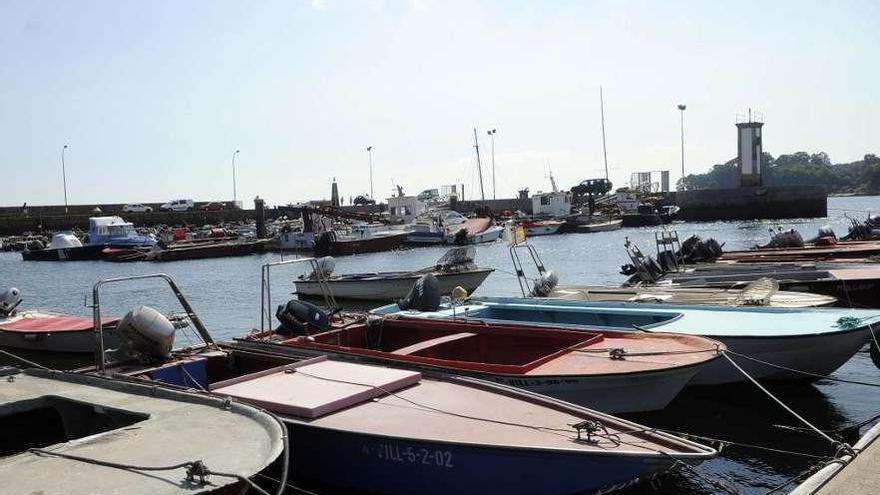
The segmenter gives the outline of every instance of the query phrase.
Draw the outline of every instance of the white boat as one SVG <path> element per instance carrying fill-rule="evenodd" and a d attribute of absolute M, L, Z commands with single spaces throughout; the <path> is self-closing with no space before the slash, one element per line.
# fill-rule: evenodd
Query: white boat
<path fill-rule="evenodd" d="M 664 305 L 635 303 L 576 301 L 552 299 L 487 297 L 475 298 L 464 305 L 455 307 L 444 306 L 437 312 L 400 311 L 395 304 L 376 309 L 373 313 L 429 318 L 465 318 L 505 323 L 586 330 L 611 329 L 622 331 L 664 332 L 707 337 L 723 343 L 731 351 L 779 366 L 823 376 L 832 373 L 852 357 L 870 338 L 872 325 L 880 318 L 876 311 L 832 308 L 791 309 L 787 308 Z M 713 385 L 745 381 L 745 377 L 725 360 L 717 360 L 703 368 L 690 384 Z M 734 356 L 735 360 L 754 378 L 778 380 L 807 379 L 807 376 Z"/>
<path fill-rule="evenodd" d="M 594 221 L 589 223 L 577 224 L 577 231 L 587 233 L 601 232 L 618 230 L 621 228 L 623 220 L 621 219 L 613 219 L 609 220 Z"/>
<path fill-rule="evenodd" d="M 286 431 L 281 422 L 263 410 L 226 398 L 187 392 L 153 383 L 141 383 L 53 370 L 0 368 L 3 385 L 0 395 L 0 422 L 3 426 L 0 466 L 0 494 L 81 495 L 106 494 L 146 495 L 166 495 L 240 493 L 250 492 L 249 479 L 261 473 L 287 448 Z"/>
<path fill-rule="evenodd" d="M 76 353 L 93 353 L 95 349 L 95 338 L 94 323 L 91 317 L 82 317 L 36 310 L 20 311 L 17 308 L 22 299 L 18 289 L 12 288 L 0 294 L 0 347 L 33 351 Z M 115 327 L 118 320 L 113 318 L 104 318 L 103 336 L 109 347 L 115 347 L 118 343 Z"/>
<path fill-rule="evenodd" d="M 344 274 L 332 275 L 333 261 L 324 259 L 318 261 L 323 270 L 321 281 L 314 272 L 294 280 L 297 295 L 308 297 L 323 297 L 326 289 L 336 298 L 358 300 L 395 301 L 405 297 L 419 278 L 428 273 L 433 274 L 439 283 L 441 294 L 450 294 L 455 287 L 461 286 L 471 294 L 495 270 L 478 268 L 474 263 L 474 247 L 454 248 L 447 252 L 435 265 L 418 270 L 406 271 Z"/>
<path fill-rule="evenodd" d="M 520 222 L 520 224 L 525 231 L 527 237 L 530 237 L 546 235 L 553 235 L 559 233 L 561 228 L 565 225 L 565 222 L 557 220 L 529 220 Z"/>

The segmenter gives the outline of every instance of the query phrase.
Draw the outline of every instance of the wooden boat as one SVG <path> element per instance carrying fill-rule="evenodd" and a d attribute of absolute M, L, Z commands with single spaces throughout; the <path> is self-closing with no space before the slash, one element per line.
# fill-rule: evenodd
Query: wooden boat
<path fill-rule="evenodd" d="M 606 331 L 582 332 L 472 321 L 387 317 L 372 321 L 358 321 L 342 317 L 335 320 L 328 331 L 313 333 L 307 337 L 291 337 L 283 332 L 262 332 L 241 337 L 242 342 L 271 342 L 269 346 L 291 347 L 321 354 L 326 353 L 361 358 L 390 365 L 435 370 L 479 378 L 517 387 L 609 413 L 629 413 L 663 409 L 706 364 L 720 357 L 717 342 L 697 337 L 640 334 L 629 332 Z M 624 359 L 615 359 L 619 353 L 633 355 Z"/>
<path fill-rule="evenodd" d="M 155 275 L 129 278 L 163 278 L 168 282 L 204 342 L 161 356 L 98 364 L 106 372 L 154 383 L 159 381 L 187 388 L 210 390 L 212 394 L 252 403 L 275 413 L 285 424 L 296 453 L 289 458 L 290 472 L 295 479 L 362 493 L 409 494 L 491 493 L 567 495 L 577 493 L 605 493 L 665 470 L 678 463 L 694 463 L 716 456 L 713 449 L 591 410 L 492 383 L 442 373 L 385 368 L 318 355 L 290 346 L 252 341 L 247 345 L 215 343 L 181 292 L 167 275 Z M 138 338 L 142 346 L 135 355 L 142 355 L 153 344 Z M 95 319 L 100 319 L 101 304 L 94 304 Z M 533 474 L 536 466 L 542 471 L 540 477 Z M 201 438 L 213 439 L 210 431 Z"/>
<path fill-rule="evenodd" d="M 388 251 L 400 248 L 408 236 L 408 232 L 391 232 L 371 234 L 363 236 L 343 236 L 331 231 L 323 233 L 315 242 L 314 252 L 316 256 L 338 256 Z"/>
<path fill-rule="evenodd" d="M 622 227 L 623 219 L 608 219 L 610 220 L 595 221 L 588 223 L 581 223 L 576 226 L 576 232 L 589 233 L 611 231 L 618 230 Z"/>
<path fill-rule="evenodd" d="M 634 287 L 582 286 L 569 285 L 556 288 L 546 297 L 560 299 L 603 302 L 624 302 L 666 304 L 686 304 L 736 306 L 764 306 L 788 308 L 803 308 L 829 306 L 833 305 L 838 301 L 834 297 L 811 293 L 782 291 L 771 289 L 757 294 L 745 289 L 691 288 L 656 286 Z M 774 283 L 777 290 L 779 285 Z"/>
<path fill-rule="evenodd" d="M 526 236 L 531 237 L 545 235 L 551 235 L 559 233 L 561 228 L 565 225 L 565 221 L 553 220 L 527 220 L 519 223 L 525 230 Z"/>
<path fill-rule="evenodd" d="M 394 301 L 405 297 L 419 278 L 427 273 L 432 273 L 438 280 L 441 294 L 449 295 L 455 287 L 460 286 L 470 293 L 476 290 L 495 269 L 479 269 L 474 263 L 475 248 L 471 247 L 464 248 L 460 247 L 451 249 L 432 266 L 413 271 L 382 272 L 330 275 L 332 268 L 325 270 L 321 279 L 314 272 L 294 280 L 297 295 L 301 297 L 322 297 L 328 288 L 335 298 L 354 300 Z M 323 269 L 327 265 L 322 261 L 321 265 Z"/>
<path fill-rule="evenodd" d="M 464 317 L 504 325 L 544 326 L 551 332 L 560 327 L 591 332 L 609 329 L 624 332 L 654 332 L 707 337 L 723 343 L 732 351 L 777 365 L 819 375 L 828 375 L 844 364 L 870 340 L 871 324 L 876 325 L 880 318 L 876 311 L 835 309 L 798 309 L 763 307 L 686 306 L 521 298 L 490 298 L 473 298 L 466 305 L 453 308 L 447 306 L 436 312 L 399 311 L 393 304 L 373 311 L 377 314 L 395 314 L 406 317 L 441 318 L 451 319 Z M 697 385 L 711 385 L 744 381 L 745 377 L 724 359 L 704 366 L 691 383 Z M 752 376 L 758 379 L 787 380 L 809 378 L 803 375 L 732 356 Z"/>
<path fill-rule="evenodd" d="M 662 273 L 653 281 L 645 282 L 641 276 L 635 275 L 628 280 L 627 286 L 654 286 L 692 288 L 715 288 L 726 289 L 740 287 L 762 278 L 767 278 L 777 281 L 781 290 L 819 294 L 835 297 L 841 306 L 850 307 L 880 308 L 880 266 L 839 264 L 806 264 L 790 263 L 768 264 L 734 264 L 730 265 L 710 263 L 688 266 L 684 269 L 676 272 Z"/>
<path fill-rule="evenodd" d="M 501 227 L 495 226 L 490 218 L 479 218 L 471 218 L 447 227 L 446 230 L 446 240 L 447 244 L 458 244 L 458 245 L 494 242 L 500 238 L 503 231 Z"/>
<path fill-rule="evenodd" d="M 0 494 L 82 495 L 101 494 L 160 495 L 243 493 L 249 488 L 247 480 L 267 468 L 285 449 L 284 432 L 281 423 L 263 411 L 236 401 L 176 390 L 156 384 L 138 384 L 101 377 L 47 370 L 2 368 L 3 391 L 0 395 L 0 421 L 2 425 L 0 460 Z M 170 469 L 152 470 L 111 467 L 98 462 L 147 467 L 177 466 Z M 208 470 L 202 479 L 198 474 L 200 466 Z"/>
<path fill-rule="evenodd" d="M 276 413 L 285 423 L 296 452 L 291 458 L 290 471 L 297 481 L 365 493 L 446 495 L 452 493 L 558 494 L 595 493 L 633 484 L 637 480 L 669 468 L 675 461 L 694 463 L 715 456 L 714 450 L 612 416 L 484 381 L 427 372 L 419 372 L 367 365 L 320 356 L 310 358 L 294 348 L 275 345 L 267 353 L 231 343 L 179 352 L 170 361 L 151 367 L 136 364 L 109 366 L 110 371 L 142 379 L 166 381 L 185 387 L 195 386 L 190 377 L 198 377 L 199 386 Z M 608 432 L 592 437 L 595 443 L 579 439 L 575 424 L 599 425 Z M 541 469 L 541 476 L 533 475 L 536 468 Z"/>
<path fill-rule="evenodd" d="M 763 248 L 750 250 L 726 251 L 715 261 L 719 263 L 767 263 L 790 262 L 814 262 L 818 261 L 835 262 L 848 262 L 868 260 L 875 256 L 880 255 L 880 241 L 848 241 L 827 245 L 817 245 L 813 243 L 806 243 L 801 247 L 773 248 Z"/>
<path fill-rule="evenodd" d="M 21 301 L 20 292 L 14 287 L 0 294 L 0 347 L 33 351 L 75 353 L 92 353 L 95 349 L 95 332 L 93 319 L 43 311 L 19 311 L 17 308 Z M 114 318 L 103 318 L 103 333 L 108 345 L 114 346 L 119 344 L 115 329 L 118 320 Z"/>

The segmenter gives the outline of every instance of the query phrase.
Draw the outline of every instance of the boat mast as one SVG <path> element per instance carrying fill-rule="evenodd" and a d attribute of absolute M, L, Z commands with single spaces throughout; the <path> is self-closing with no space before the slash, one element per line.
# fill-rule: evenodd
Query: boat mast
<path fill-rule="evenodd" d="M 485 197 L 483 183 L 482 170 L 480 158 L 478 141 L 477 134 L 477 130 L 478 129 L 474 128 L 474 132 L 475 146 L 478 168 L 479 174 L 479 179 L 481 194 L 481 200 L 485 205 Z"/>
<path fill-rule="evenodd" d="M 602 86 L 600 84 L 600 103 L 601 125 L 602 136 L 603 152 L 604 163 L 605 171 L 605 176 L 606 180 L 609 180 L 609 174 L 607 158 L 606 141 L 605 132 L 604 109 L 604 103 Z"/>

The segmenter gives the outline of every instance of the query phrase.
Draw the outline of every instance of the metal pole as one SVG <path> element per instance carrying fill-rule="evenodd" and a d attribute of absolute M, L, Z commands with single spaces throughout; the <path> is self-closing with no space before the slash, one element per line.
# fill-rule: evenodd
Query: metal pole
<path fill-rule="evenodd" d="M 684 138 L 683 115 L 687 105 L 682 104 L 678 104 L 678 109 L 680 110 L 681 142 L 681 152 L 682 180 L 685 176 L 685 166 L 684 143 Z"/>
<path fill-rule="evenodd" d="M 606 141 L 605 129 L 604 112 L 604 107 L 603 90 L 600 84 L 600 104 L 601 126 L 602 133 L 603 155 L 605 171 L 605 175 L 606 181 L 609 180 L 609 174 L 607 158 Z"/>
<path fill-rule="evenodd" d="M 236 156 L 241 150 L 235 150 L 232 155 L 232 163 L 233 185 L 233 199 L 234 207 L 237 203 L 237 196 L 236 177 L 236 173 L 235 160 Z"/>
<path fill-rule="evenodd" d="M 494 136 L 498 130 L 492 129 L 486 132 L 491 138 L 491 143 L 492 165 L 492 190 L 493 200 L 497 199 L 496 198 L 496 186 L 495 163 L 495 155 Z"/>
<path fill-rule="evenodd" d="M 373 173 L 372 154 L 371 149 L 372 151 L 372 146 L 368 146 L 367 148 L 369 159 L 369 166 L 370 188 L 370 198 L 374 200 L 373 187 Z"/>
<path fill-rule="evenodd" d="M 62 169 L 63 179 L 64 199 L 65 209 L 65 213 L 68 213 L 68 202 L 66 182 L 65 152 L 69 146 L 65 144 L 62 149 L 61 156 Z"/>
<path fill-rule="evenodd" d="M 475 147 L 478 167 L 480 188 L 481 192 L 481 200 L 485 206 L 485 197 L 483 183 L 482 171 L 479 150 L 478 139 L 477 134 L 477 130 L 475 127 L 474 129 Z"/>

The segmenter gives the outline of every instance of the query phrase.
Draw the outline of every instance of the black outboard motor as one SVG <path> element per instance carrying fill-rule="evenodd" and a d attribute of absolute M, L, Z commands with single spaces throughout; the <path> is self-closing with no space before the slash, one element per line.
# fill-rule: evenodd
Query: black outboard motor
<path fill-rule="evenodd" d="M 314 246 L 314 255 L 317 257 L 324 257 L 332 254 L 332 243 L 337 239 L 334 231 L 328 231 L 321 234 L 316 240 Z"/>
<path fill-rule="evenodd" d="M 436 311 L 439 309 L 442 295 L 439 282 L 433 274 L 428 273 L 419 278 L 407 296 L 396 303 L 401 310 L 432 311 Z"/>
<path fill-rule="evenodd" d="M 294 299 L 285 304 L 279 305 L 276 311 L 276 317 L 279 321 L 280 325 L 276 330 L 278 334 L 295 336 L 298 335 L 308 335 L 310 329 L 318 331 L 326 331 L 329 327 L 329 314 L 317 306 L 307 302 Z"/>

